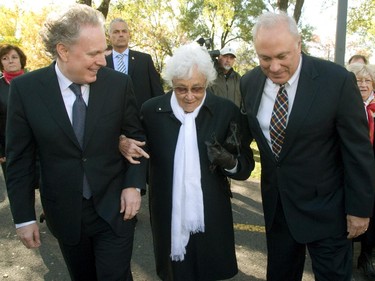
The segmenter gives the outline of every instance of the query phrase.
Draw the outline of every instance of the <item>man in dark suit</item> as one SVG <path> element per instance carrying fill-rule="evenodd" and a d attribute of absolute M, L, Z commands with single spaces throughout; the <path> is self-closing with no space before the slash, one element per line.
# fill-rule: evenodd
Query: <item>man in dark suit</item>
<path fill-rule="evenodd" d="M 56 61 L 48 67 L 34 71 L 14 80 L 11 86 L 8 114 L 7 141 L 7 187 L 12 212 L 18 235 L 27 248 L 38 248 L 41 244 L 34 208 L 34 189 L 35 159 L 38 152 L 41 168 L 41 182 L 40 193 L 47 224 L 49 228 L 58 241 L 72 280 L 132 280 L 130 266 L 135 222 L 134 217 L 139 210 L 141 201 L 140 190 L 145 188 L 146 163 L 142 158 L 139 165 L 128 165 L 118 150 L 118 139 L 121 134 L 131 135 L 139 141 L 144 141 L 144 134 L 140 121 L 130 78 L 123 74 L 104 67 L 106 42 L 103 16 L 91 7 L 77 4 L 61 15 L 47 21 L 41 34 L 47 50 Z"/>
<path fill-rule="evenodd" d="M 131 50 L 129 49 L 130 31 L 128 25 L 124 20 L 117 18 L 110 23 L 109 30 L 109 40 L 113 48 L 112 53 L 106 57 L 107 66 L 118 71 L 128 74 L 131 78 L 134 86 L 134 90 L 139 107 L 147 100 L 153 97 L 165 94 L 161 84 L 160 76 L 156 70 L 154 64 L 150 55 L 142 52 Z"/>
<path fill-rule="evenodd" d="M 366 117 L 355 77 L 339 65 L 301 54 L 301 40 L 295 21 L 283 13 L 279 14 L 268 13 L 261 15 L 253 30 L 254 45 L 261 65 L 246 74 L 241 78 L 241 92 L 244 98 L 244 109 L 247 113 L 249 126 L 258 145 L 261 156 L 262 174 L 261 185 L 266 231 L 268 254 L 267 280 L 293 281 L 302 279 L 306 247 L 309 251 L 316 280 L 350 280 L 352 265 L 352 244 L 350 239 L 364 233 L 367 229 L 373 206 L 375 181 L 374 176 L 374 158 L 368 136 Z"/>

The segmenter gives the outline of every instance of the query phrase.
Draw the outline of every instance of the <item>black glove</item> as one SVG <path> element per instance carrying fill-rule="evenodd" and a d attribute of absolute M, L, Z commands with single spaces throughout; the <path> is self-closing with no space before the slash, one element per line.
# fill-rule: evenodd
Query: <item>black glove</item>
<path fill-rule="evenodd" d="M 237 153 L 237 155 L 240 155 L 241 136 L 240 133 L 239 126 L 236 122 L 232 121 L 230 124 L 230 133 L 227 137 L 223 145 L 228 151 L 234 154 Z"/>
<path fill-rule="evenodd" d="M 213 140 L 212 142 L 206 141 L 205 143 L 207 147 L 207 151 L 208 157 L 212 165 L 211 169 L 215 169 L 216 166 L 219 166 L 223 168 L 228 170 L 233 169 L 236 165 L 237 162 L 234 156 L 230 153 L 223 147 L 220 144 L 217 140 L 215 136 L 213 136 Z"/>

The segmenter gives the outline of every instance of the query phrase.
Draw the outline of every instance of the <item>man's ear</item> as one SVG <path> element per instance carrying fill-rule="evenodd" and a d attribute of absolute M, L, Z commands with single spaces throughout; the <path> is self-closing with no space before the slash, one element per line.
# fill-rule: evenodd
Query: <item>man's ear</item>
<path fill-rule="evenodd" d="M 63 44 L 62 43 L 58 43 L 56 46 L 56 50 L 60 59 L 65 62 L 68 61 L 68 55 L 69 51 L 67 47 Z"/>

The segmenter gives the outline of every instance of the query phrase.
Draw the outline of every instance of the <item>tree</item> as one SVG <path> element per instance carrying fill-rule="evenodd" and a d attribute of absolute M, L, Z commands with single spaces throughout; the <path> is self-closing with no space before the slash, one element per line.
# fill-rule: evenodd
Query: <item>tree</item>
<path fill-rule="evenodd" d="M 293 1 L 285 0 L 277 0 L 277 6 L 279 9 L 279 10 L 287 12 L 290 5 L 291 4 L 295 5 L 294 6 L 294 9 L 293 16 L 296 22 L 298 23 L 300 19 L 301 15 L 302 7 L 303 9 L 304 0 L 297 0 Z M 290 2 L 292 3 L 289 3 Z"/>
<path fill-rule="evenodd" d="M 374 27 L 375 19 L 375 0 L 361 0 L 358 6 L 352 7 L 349 9 L 348 16 L 348 23 L 347 27 L 349 35 L 356 34 L 355 40 L 358 44 L 357 49 L 363 49 L 358 52 L 364 54 L 367 52 L 372 53 L 373 47 L 375 43 L 375 25 Z"/>
<path fill-rule="evenodd" d="M 96 9 L 99 11 L 103 14 L 106 19 L 109 11 L 110 3 L 111 0 L 102 0 L 102 1 L 98 8 Z M 92 0 L 78 0 L 77 3 L 89 5 L 87 6 L 93 6 Z"/>
<path fill-rule="evenodd" d="M 172 54 L 175 48 L 186 42 L 196 40 L 201 37 L 208 39 L 212 42 L 210 49 L 220 49 L 227 45 L 232 45 L 238 49 L 237 60 L 242 63 L 240 68 L 244 71 L 256 64 L 255 60 L 256 56 L 252 44 L 252 30 L 256 17 L 268 10 L 277 10 L 286 8 L 296 16 L 300 15 L 304 1 L 300 0 L 283 1 L 279 0 L 174 0 L 172 4 L 166 0 L 146 0 L 142 1 L 118 0 L 111 4 L 111 0 L 101 0 L 98 8 L 106 17 L 108 24 L 113 18 L 120 17 L 128 22 L 132 35 L 130 47 L 150 53 L 154 60 L 157 69 L 161 72 L 166 58 Z M 30 68 L 37 67 L 46 62 L 42 53 L 42 46 L 38 42 L 36 38 L 41 25 L 45 18 L 46 12 L 40 15 L 34 14 L 23 17 L 16 11 L 10 11 L 14 14 L 0 13 L 0 20 L 4 14 L 2 22 L 10 25 L 9 37 L 6 41 L 10 42 L 10 38 L 29 48 Z M 305 26 L 299 23 L 305 39 L 311 40 L 311 27 Z M 93 0 L 77 0 L 77 2 L 92 6 L 96 5 Z M 33 27 L 28 29 L 19 27 L 29 25 Z M 16 36 L 16 32 L 23 34 L 20 38 Z M 2 34 L 7 27 L 3 23 Z"/>

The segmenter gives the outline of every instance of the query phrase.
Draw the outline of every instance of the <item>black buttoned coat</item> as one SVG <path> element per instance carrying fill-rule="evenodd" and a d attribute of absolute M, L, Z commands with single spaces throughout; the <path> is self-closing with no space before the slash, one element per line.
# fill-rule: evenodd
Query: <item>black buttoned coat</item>
<path fill-rule="evenodd" d="M 197 267 L 197 280 L 213 280 L 226 279 L 235 275 L 238 271 L 235 253 L 233 223 L 228 177 L 239 180 L 246 180 L 255 166 L 249 144 L 248 133 L 242 130 L 242 143 L 238 160 L 238 172 L 230 175 L 220 168 L 211 171 L 205 141 L 211 141 L 211 137 L 214 133 L 221 145 L 229 133 L 229 126 L 231 121 L 235 121 L 246 129 L 241 123 L 246 120 L 240 113 L 238 108 L 229 100 L 207 93 L 206 98 L 196 119 L 196 125 L 201 171 L 201 185 L 203 193 L 205 228 L 204 234 L 195 234 L 190 236 L 190 242 L 194 235 L 195 250 L 194 257 Z M 150 166 L 149 189 L 150 211 L 157 272 L 163 280 L 173 280 L 170 255 L 171 251 L 172 184 L 173 180 L 174 156 L 181 123 L 174 115 L 170 105 L 171 93 L 145 101 L 141 111 L 141 117 L 147 136 L 150 155 Z M 187 255 L 193 254 L 188 252 Z"/>

